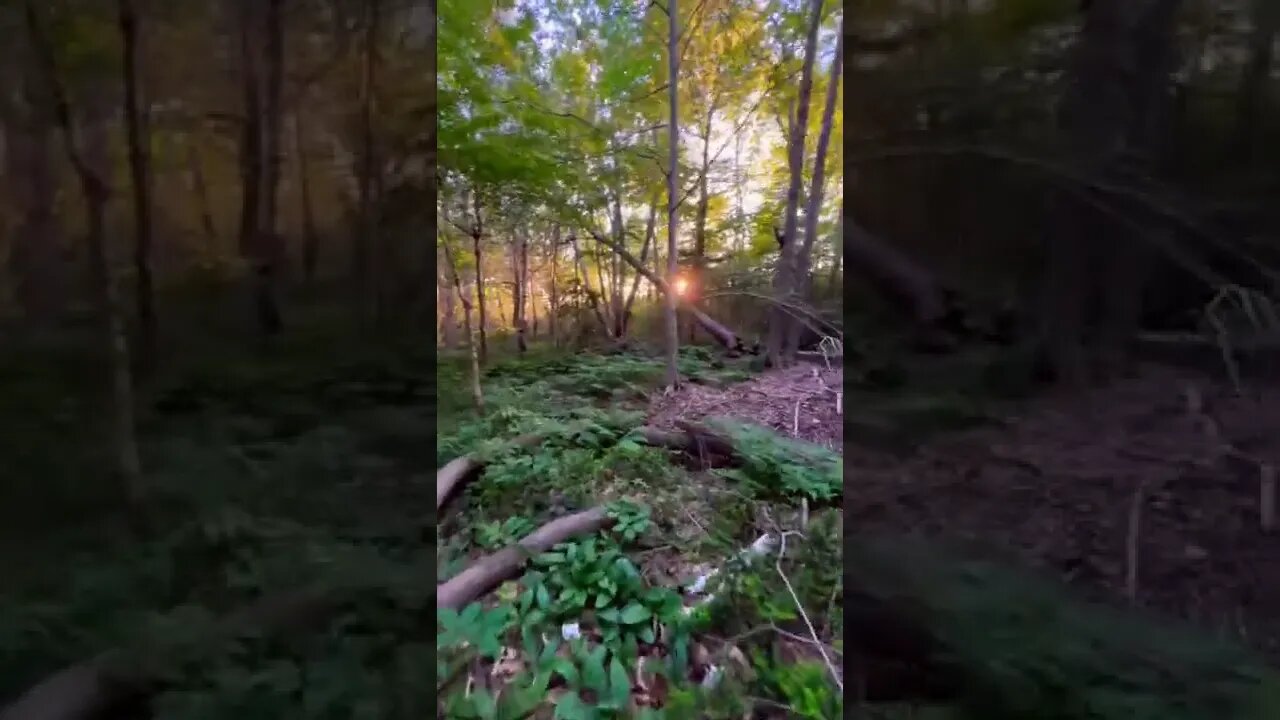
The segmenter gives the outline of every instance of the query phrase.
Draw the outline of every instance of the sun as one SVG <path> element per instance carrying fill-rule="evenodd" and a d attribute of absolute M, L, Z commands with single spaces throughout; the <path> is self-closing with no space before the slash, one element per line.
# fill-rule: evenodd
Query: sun
<path fill-rule="evenodd" d="M 680 276 L 675 279 L 674 288 L 676 295 L 682 297 L 686 295 L 689 288 L 689 284 L 687 278 Z"/>

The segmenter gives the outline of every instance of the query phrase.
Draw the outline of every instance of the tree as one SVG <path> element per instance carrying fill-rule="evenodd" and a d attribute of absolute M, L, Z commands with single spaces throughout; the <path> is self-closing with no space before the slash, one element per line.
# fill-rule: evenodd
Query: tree
<path fill-rule="evenodd" d="M 148 149 L 151 141 L 148 125 L 149 111 L 141 104 L 139 96 L 139 19 L 133 0 L 118 0 L 117 5 L 119 30 L 122 37 L 124 113 L 127 135 L 129 164 L 133 195 L 135 231 L 134 257 L 136 306 L 140 329 L 140 351 L 144 367 L 154 361 L 156 324 L 151 263 L 152 247 L 152 224 L 151 175 Z"/>
<path fill-rule="evenodd" d="M 779 242 L 781 246 L 773 280 L 774 301 L 769 328 L 767 351 L 769 360 L 776 368 L 787 365 L 784 345 L 789 324 L 793 322 L 791 314 L 799 301 L 797 285 L 800 281 L 801 248 L 796 236 L 800 190 L 803 178 L 805 143 L 808 122 L 813 70 L 816 53 L 818 31 L 821 21 L 823 0 L 812 0 L 799 88 L 794 117 L 791 121 L 787 152 L 790 179 L 786 190 L 784 220 Z"/>
<path fill-rule="evenodd" d="M 74 118 L 68 95 L 59 72 L 54 49 L 46 33 L 34 0 L 27 0 L 24 5 L 26 25 L 50 91 L 52 112 L 62 136 L 65 153 L 76 174 L 85 206 L 90 272 L 99 318 L 100 336 L 110 379 L 110 405 L 109 420 L 115 473 L 121 482 L 126 500 L 135 508 L 143 501 L 144 491 L 134 423 L 134 402 L 128 342 L 108 259 L 106 228 L 106 207 L 112 191 L 107 179 L 107 121 L 111 114 L 105 93 L 99 87 L 87 92 L 82 127 Z"/>
<path fill-rule="evenodd" d="M 677 252 L 679 169 L 679 126 L 678 103 L 679 59 L 679 16 L 676 0 L 668 0 L 667 10 L 668 20 L 668 42 L 667 46 L 669 99 L 667 185 L 667 257 L 666 280 L 669 288 L 674 288 L 678 276 Z M 679 341 L 677 318 L 677 300 L 673 292 L 667 291 L 664 295 L 664 315 L 666 358 L 666 385 L 673 391 L 680 383 L 677 359 Z"/>

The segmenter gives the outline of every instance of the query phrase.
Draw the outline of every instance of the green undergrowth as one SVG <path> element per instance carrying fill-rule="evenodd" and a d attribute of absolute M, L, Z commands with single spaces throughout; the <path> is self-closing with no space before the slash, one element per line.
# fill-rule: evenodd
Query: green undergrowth
<path fill-rule="evenodd" d="M 441 461 L 470 452 L 486 460 L 485 472 L 468 486 L 441 525 L 440 577 L 456 573 L 470 557 L 508 545 L 554 517 L 606 501 L 616 522 L 608 532 L 567 542 L 535 558 L 521 578 L 502 587 L 490 599 L 439 615 L 437 686 L 450 718 L 738 718 L 754 706 L 794 707 L 805 718 L 842 718 L 842 700 L 828 668 L 811 655 L 778 646 L 785 633 L 805 633 L 802 617 L 816 617 L 823 642 L 840 646 L 840 514 L 818 506 L 836 504 L 842 490 L 840 457 L 741 423 L 713 419 L 714 428 L 732 438 L 741 456 L 735 466 L 715 472 L 692 470 L 666 450 L 646 446 L 630 432 L 643 421 L 628 385 L 651 389 L 662 379 L 661 359 L 626 353 L 585 357 L 568 365 L 559 358 L 539 367 L 528 361 L 495 366 L 493 385 L 486 385 L 489 408 L 483 417 L 466 419 L 438 440 Z M 763 533 L 797 525 L 802 499 L 815 508 L 804 539 L 792 538 L 782 562 L 786 580 L 771 560 L 743 557 L 742 550 Z M 704 382 L 730 381 L 747 370 L 720 366 L 695 348 L 680 358 L 686 376 L 702 368 Z M 685 575 L 719 569 L 699 596 L 685 596 L 680 583 L 694 579 L 656 572 L 657 565 L 673 566 Z M 515 448 L 503 441 L 532 430 L 544 434 L 539 445 Z M 602 408 L 582 401 L 598 395 L 607 387 L 616 401 Z M 492 670 L 513 669 L 495 683 Z"/>
<path fill-rule="evenodd" d="M 1201 720 L 1208 718 L 1247 720 L 1280 717 L 1280 675 L 1236 645 L 1178 625 L 1077 600 L 1059 584 L 1012 570 L 993 562 L 981 561 L 914 539 L 853 536 L 848 542 L 845 556 L 850 577 L 856 578 L 858 592 L 891 609 L 910 626 L 924 629 L 937 644 L 928 658 L 914 658 L 933 666 L 933 671 L 949 676 L 957 691 L 944 706 L 934 705 L 928 714 L 909 715 L 907 707 L 878 708 L 881 717 L 925 717 L 991 720 L 1037 718 L 1048 720 Z"/>

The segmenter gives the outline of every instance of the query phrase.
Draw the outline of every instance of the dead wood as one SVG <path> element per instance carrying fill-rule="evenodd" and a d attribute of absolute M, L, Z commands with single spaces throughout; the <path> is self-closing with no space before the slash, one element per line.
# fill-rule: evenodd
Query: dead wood
<path fill-rule="evenodd" d="M 512 546 L 481 558 L 447 581 L 437 586 L 436 595 L 437 608 L 457 610 L 476 600 L 505 581 L 517 575 L 529 557 L 549 550 L 558 544 L 571 538 L 595 532 L 607 526 L 612 521 L 603 507 L 596 507 L 589 510 L 556 519 L 542 526 Z"/>
<path fill-rule="evenodd" d="M 735 332 L 712 318 L 690 301 L 677 295 L 679 302 L 701 327 L 725 349 L 741 352 L 750 351 Z M 665 280 L 644 265 L 644 263 L 619 244 L 595 231 L 591 231 L 593 238 L 614 252 L 648 280 L 664 294 L 668 296 L 672 292 Z"/>
<path fill-rule="evenodd" d="M 138 658 L 126 649 L 113 649 L 100 654 L 89 660 L 71 665 L 55 673 L 33 687 L 0 712 L 0 720 L 90 720 L 103 717 L 122 707 L 128 707 L 144 698 L 155 689 L 155 682 L 135 663 Z M 205 638 L 204 642 L 214 642 L 254 631 L 286 632 L 312 627 L 330 617 L 347 593 L 329 589 L 314 588 L 269 596 L 223 619 Z"/>
<path fill-rule="evenodd" d="M 484 462 L 473 454 L 455 458 L 437 471 L 437 512 L 450 496 L 465 483 L 475 477 L 484 466 Z M 524 434 L 511 442 L 511 448 L 527 448 L 535 446 L 544 440 L 546 436 L 545 432 Z"/>

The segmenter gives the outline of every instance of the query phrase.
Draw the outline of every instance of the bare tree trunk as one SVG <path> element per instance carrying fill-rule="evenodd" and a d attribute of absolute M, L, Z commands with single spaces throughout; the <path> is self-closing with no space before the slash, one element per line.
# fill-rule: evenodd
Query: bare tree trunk
<path fill-rule="evenodd" d="M 709 207 L 709 188 L 711 128 L 715 111 L 714 97 L 708 108 L 703 129 L 703 144 L 702 161 L 698 185 L 698 200 L 695 213 L 694 246 L 691 262 L 690 293 L 700 293 L 705 286 L 706 250 L 707 243 L 706 226 Z M 689 323 L 689 343 L 696 342 L 696 323 Z"/>
<path fill-rule="evenodd" d="M 470 376 L 473 405 L 478 414 L 482 414 L 484 410 L 484 402 L 481 381 L 481 368 L 482 360 L 478 352 L 478 340 L 483 336 L 476 333 L 472 321 L 472 309 L 469 293 L 464 291 L 448 243 L 441 243 L 444 250 L 448 272 L 454 288 L 463 307 L 463 322 L 470 362 Z"/>
<path fill-rule="evenodd" d="M 455 349 L 458 345 L 457 331 L 458 327 L 456 312 L 457 296 L 456 298 L 451 266 L 447 266 L 444 281 L 441 285 L 440 302 L 443 312 L 443 323 L 442 339 L 446 348 Z"/>
<path fill-rule="evenodd" d="M 678 165 L 679 149 L 678 83 L 679 79 L 679 17 L 676 0 L 668 0 L 667 11 L 669 21 L 668 34 L 668 76 L 669 94 L 667 192 L 668 196 L 667 213 L 667 258 L 666 279 L 669 288 L 675 285 L 678 269 L 677 262 L 679 169 Z M 678 353 L 679 341 L 677 311 L 677 299 L 673 292 L 666 292 L 664 310 L 666 365 L 666 388 L 673 391 L 679 386 Z"/>
<path fill-rule="evenodd" d="M 600 307 L 596 293 L 590 288 L 588 275 L 577 235 L 571 233 L 570 238 L 575 258 L 575 270 L 578 274 L 580 286 L 586 293 L 590 302 L 593 313 L 601 327 L 605 337 L 611 337 L 609 325 Z"/>
<path fill-rule="evenodd" d="M 189 140 L 187 144 L 188 156 L 188 162 L 192 176 L 192 182 L 200 214 L 201 226 L 205 236 L 208 249 L 212 252 L 217 246 L 217 234 L 213 216 L 206 182 L 201 161 L 194 140 Z"/>
<path fill-rule="evenodd" d="M 527 343 L 525 321 L 525 281 L 527 273 L 527 240 L 522 230 L 516 230 L 513 240 L 512 250 L 514 271 L 513 276 L 513 325 L 515 326 L 517 351 L 522 354 L 527 351 Z"/>
<path fill-rule="evenodd" d="M 478 355 L 479 363 L 483 365 L 487 363 L 487 314 L 485 292 L 485 281 L 483 266 L 483 229 L 480 198 L 478 191 L 472 196 L 474 216 L 471 226 L 472 247 L 475 264 L 475 280 L 478 308 Z"/>
<path fill-rule="evenodd" d="M 107 182 L 108 123 L 111 113 L 100 89 L 89 94 L 82 148 L 57 66 L 53 51 L 45 34 L 33 0 L 27 0 L 24 8 L 28 30 L 43 64 L 52 96 L 54 113 L 62 134 L 66 153 L 79 181 L 87 215 L 87 240 L 93 289 L 100 316 L 100 326 L 110 379 L 111 394 L 110 422 L 115 471 L 122 484 L 126 499 L 135 508 L 141 504 L 144 492 L 136 438 L 134 402 L 128 342 L 108 259 L 105 216 L 111 190 Z"/>
<path fill-rule="evenodd" d="M 149 113 L 139 98 L 139 20 L 133 0 L 117 0 L 118 23 L 122 41 L 123 61 L 122 65 L 124 100 L 123 112 L 125 119 L 134 209 L 135 231 L 134 258 L 136 308 L 139 324 L 140 365 L 148 369 L 155 360 L 156 324 L 151 263 L 152 229 L 151 173 L 148 148 L 150 144 Z"/>
<path fill-rule="evenodd" d="M 624 272 L 620 260 L 616 254 L 610 252 L 610 305 L 612 312 L 613 334 L 615 338 L 622 338 L 625 334 L 625 310 L 623 306 L 622 287 Z M 614 195 L 613 216 L 614 237 L 621 243 L 626 243 L 625 226 L 622 216 L 620 192 L 615 189 Z"/>
<path fill-rule="evenodd" d="M 309 166 L 303 124 L 304 111 L 300 110 L 294 113 L 295 151 L 298 161 L 298 174 L 302 218 L 302 262 L 304 281 L 309 285 L 314 282 L 317 270 L 319 254 L 319 237 L 315 222 L 310 190 Z"/>
<path fill-rule="evenodd" d="M 375 291 L 372 264 L 374 249 L 378 247 L 376 221 L 373 205 L 374 175 L 376 164 L 373 134 L 373 99 L 376 68 L 376 46 L 379 20 L 380 0 L 367 0 L 367 10 L 361 85 L 361 117 L 360 121 L 361 155 L 358 182 L 358 204 L 359 224 L 353 244 L 356 303 L 361 324 L 369 321 L 370 293 Z M 482 334 L 484 319 L 482 295 L 481 304 Z"/>
<path fill-rule="evenodd" d="M 551 252 L 550 305 L 548 316 L 549 328 L 553 347 L 559 348 L 558 312 L 559 308 L 558 281 L 558 262 L 561 246 L 560 227 L 558 224 L 553 227 Z"/>
<path fill-rule="evenodd" d="M 646 232 L 641 251 L 639 262 L 643 267 L 650 248 L 654 241 L 656 233 L 656 219 L 658 205 L 656 199 L 650 205 L 650 209 L 646 224 Z M 639 284 L 643 274 L 637 271 L 633 278 L 632 283 L 624 304 L 623 313 L 623 333 L 625 334 L 629 328 L 633 305 Z"/>
<path fill-rule="evenodd" d="M 805 299 L 812 299 L 811 257 L 818 230 L 818 223 L 825 187 L 825 163 L 832 129 L 835 106 L 839 92 L 840 78 L 843 62 L 844 33 L 842 19 L 838 30 L 836 51 L 832 61 L 820 133 L 816 145 L 810 192 L 807 199 L 803 244 L 797 256 L 795 283 L 803 288 Z M 792 320 L 788 325 L 784 354 L 789 362 L 798 350 L 801 324 Z"/>
<path fill-rule="evenodd" d="M 1065 155 L 1079 176 L 1099 181 L 1115 178 L 1132 159 L 1145 164 L 1160 136 L 1161 116 L 1172 49 L 1172 24 L 1181 0 L 1154 0 L 1141 6 L 1125 3 L 1090 3 L 1071 61 L 1060 116 Z M 1041 340 L 1053 372 L 1061 383 L 1077 387 L 1087 384 L 1092 373 L 1108 375 L 1121 365 L 1142 307 L 1143 278 L 1135 273 L 1141 266 L 1142 250 L 1134 238 L 1117 233 L 1110 220 L 1065 192 L 1055 197 L 1047 226 L 1049 234 Z M 1104 306 L 1097 354 L 1086 351 L 1086 336 L 1090 323 L 1090 307 Z"/>
<path fill-rule="evenodd" d="M 258 58 L 257 25 L 255 8 L 260 6 L 253 0 L 241 0 L 239 7 L 239 27 L 241 51 L 241 77 L 244 119 L 240 147 L 240 156 L 242 189 L 239 234 L 239 249 L 243 257 L 250 258 L 260 232 L 258 224 L 260 217 L 261 190 L 263 177 L 262 156 L 263 136 L 260 81 L 258 75 Z"/>
<path fill-rule="evenodd" d="M 258 229 L 267 236 L 276 235 L 278 227 L 278 205 L 280 178 L 283 117 L 281 95 L 284 69 L 282 4 L 284 0 L 266 0 L 265 27 L 265 85 L 263 99 L 264 132 L 263 137 L 263 200 L 261 206 L 262 218 Z"/>
<path fill-rule="evenodd" d="M 785 366 L 790 358 L 786 357 L 784 345 L 787 329 L 793 321 L 787 305 L 796 305 L 798 298 L 800 243 L 796 242 L 801 185 L 803 177 L 805 139 L 808 121 L 813 69 L 823 0 L 812 0 L 812 13 L 806 36 L 806 43 L 794 122 L 791 123 L 787 152 L 790 177 L 787 189 L 783 229 L 780 238 L 781 246 L 773 280 L 774 305 L 770 317 L 767 346 L 768 359 L 776 367 Z"/>

